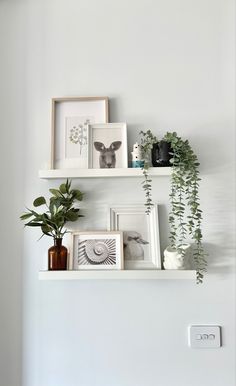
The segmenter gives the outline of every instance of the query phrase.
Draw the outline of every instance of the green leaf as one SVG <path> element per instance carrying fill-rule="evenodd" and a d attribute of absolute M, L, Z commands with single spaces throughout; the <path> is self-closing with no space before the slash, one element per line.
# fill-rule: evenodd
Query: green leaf
<path fill-rule="evenodd" d="M 65 183 L 61 184 L 59 188 L 60 192 L 64 194 L 67 193 L 67 187 Z"/>
<path fill-rule="evenodd" d="M 33 216 L 33 214 L 31 213 L 25 213 L 21 215 L 20 218 L 21 220 L 25 220 Z"/>
<path fill-rule="evenodd" d="M 83 193 L 81 191 L 77 190 L 73 190 L 73 194 L 75 199 L 79 201 L 82 201 L 83 199 Z"/>
<path fill-rule="evenodd" d="M 36 227 L 41 227 L 42 224 L 37 222 L 29 222 L 25 224 L 25 226 Z"/>
<path fill-rule="evenodd" d="M 41 197 L 36 198 L 33 203 L 34 206 L 37 207 L 41 206 L 42 205 L 46 204 L 46 201 L 44 197 L 43 196 L 39 196 Z"/>
<path fill-rule="evenodd" d="M 42 225 L 41 228 L 42 232 L 46 235 L 51 236 L 51 234 L 50 231 L 51 233 L 51 228 L 46 225 Z"/>
<path fill-rule="evenodd" d="M 76 221 L 78 218 L 78 213 L 71 210 L 71 212 L 70 210 L 67 214 L 66 212 L 65 218 L 68 220 L 66 221 Z"/>
<path fill-rule="evenodd" d="M 71 185 L 71 181 L 67 179 L 66 182 L 66 190 L 69 195 L 69 193 Z"/>
<path fill-rule="evenodd" d="M 61 197 L 62 195 L 59 190 L 55 189 L 49 189 L 50 192 L 56 197 Z"/>
<path fill-rule="evenodd" d="M 61 197 L 56 197 L 54 196 L 50 198 L 50 200 L 49 209 L 51 213 L 54 213 L 54 206 L 58 209 L 62 204 L 63 206 L 63 197 L 59 196 Z"/>

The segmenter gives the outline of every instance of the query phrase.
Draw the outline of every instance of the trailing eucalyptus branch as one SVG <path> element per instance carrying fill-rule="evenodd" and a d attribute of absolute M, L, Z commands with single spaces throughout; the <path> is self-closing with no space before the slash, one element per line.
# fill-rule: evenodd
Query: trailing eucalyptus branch
<path fill-rule="evenodd" d="M 149 215 L 153 206 L 152 197 L 152 180 L 148 173 L 149 165 L 150 152 L 151 152 L 153 145 L 153 144 L 158 142 L 157 137 L 152 134 L 151 130 L 147 130 L 146 132 L 140 131 L 141 139 L 141 148 L 144 160 L 144 164 L 142 168 L 143 173 L 144 177 L 144 181 L 142 183 L 142 187 L 145 193 L 146 200 L 145 204 L 146 208 L 146 214 Z"/>
<path fill-rule="evenodd" d="M 200 208 L 199 193 L 198 194 L 200 177 L 199 176 L 199 163 L 197 157 L 189 144 L 188 140 L 183 141 L 175 132 L 171 133 L 167 132 L 163 139 L 171 144 L 172 152 L 173 150 L 172 157 L 170 161 L 172 163 L 171 188 L 170 198 L 171 204 L 171 209 L 169 215 L 169 222 L 171 230 L 170 235 L 170 240 L 173 247 L 177 248 L 180 253 L 184 254 L 182 246 L 188 233 L 194 242 L 193 256 L 197 271 L 197 283 L 202 283 L 207 264 L 204 251 L 202 244 L 202 233 L 201 229 L 202 217 L 202 212 Z"/>

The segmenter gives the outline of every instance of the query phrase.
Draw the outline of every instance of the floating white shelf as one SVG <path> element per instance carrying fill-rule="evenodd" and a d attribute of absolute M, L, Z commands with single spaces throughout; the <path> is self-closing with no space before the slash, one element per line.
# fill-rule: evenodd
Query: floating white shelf
<path fill-rule="evenodd" d="M 109 169 L 57 169 L 39 170 L 39 177 L 43 179 L 49 179 L 70 178 L 86 178 L 121 177 L 142 177 L 142 169 L 138 168 L 113 168 Z M 154 177 L 155 176 L 169 176 L 171 173 L 171 167 L 153 167 L 149 169 L 149 175 Z"/>
<path fill-rule="evenodd" d="M 108 279 L 112 280 L 116 279 L 121 280 L 125 279 L 146 280 L 157 280 L 161 279 L 168 280 L 182 280 L 186 279 L 195 280 L 196 276 L 196 270 L 109 270 L 90 270 L 84 271 L 39 271 L 39 280 L 87 280 L 100 279 L 104 280 Z"/>

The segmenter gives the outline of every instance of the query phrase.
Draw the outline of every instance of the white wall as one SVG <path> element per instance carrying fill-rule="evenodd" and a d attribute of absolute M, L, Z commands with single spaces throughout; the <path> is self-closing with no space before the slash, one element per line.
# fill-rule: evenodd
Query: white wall
<path fill-rule="evenodd" d="M 0 4 L 1 80 L 1 212 L 3 220 L 1 224 L 1 306 L 0 353 L 1 363 L 0 386 L 20 386 L 20 363 L 23 358 L 23 386 L 172 386 L 235 386 L 235 350 L 234 203 L 234 6 L 234 0 L 122 0 L 116 1 L 96 0 L 2 0 Z M 189 139 L 201 161 L 201 200 L 204 213 L 204 232 L 206 248 L 209 253 L 209 273 L 203 285 L 198 287 L 192 282 L 170 281 L 38 282 L 38 272 L 51 241 L 46 239 L 36 243 L 40 234 L 28 228 L 24 233 L 24 249 L 22 249 L 22 226 L 17 219 L 25 204 L 30 206 L 36 195 L 47 194 L 49 187 L 57 186 L 60 181 L 43 181 L 38 179 L 38 169 L 45 167 L 50 156 L 50 100 L 53 96 L 108 95 L 110 99 L 110 121 L 127 121 L 129 129 L 129 145 L 134 142 L 140 129 L 150 128 L 161 137 L 169 127 L 174 129 L 182 136 Z M 119 203 L 142 202 L 144 197 L 138 180 L 113 180 L 108 181 L 96 180 L 76 180 L 73 184 L 85 192 L 84 212 L 87 217 L 78 224 L 81 228 L 104 228 L 106 224 L 106 203 Z M 206 324 L 220 324 L 223 328 L 223 348 L 216 350 L 192 350 L 187 347 L 187 325 Z M 161 204 L 160 216 L 162 249 L 167 245 L 168 179 L 163 177 L 154 181 L 154 200 Z M 23 315 L 21 359 L 21 311 Z"/>
<path fill-rule="evenodd" d="M 24 137 L 27 116 L 26 111 L 25 91 L 26 87 L 25 68 L 26 39 L 25 26 L 25 11 L 20 3 L 10 1 L 0 1 L 0 45 L 1 49 L 0 72 L 0 128 L 1 132 L 0 145 L 0 197 L 0 211 L 1 215 L 0 230 L 1 249 L 0 258 L 0 377 L 0 386 L 20 386 L 21 372 L 21 352 L 22 326 L 21 322 L 22 312 L 22 261 L 23 249 L 22 228 L 19 224 L 18 218 L 22 209 L 21 208 L 25 201 L 23 194 L 24 186 L 24 165 L 23 161 Z"/>

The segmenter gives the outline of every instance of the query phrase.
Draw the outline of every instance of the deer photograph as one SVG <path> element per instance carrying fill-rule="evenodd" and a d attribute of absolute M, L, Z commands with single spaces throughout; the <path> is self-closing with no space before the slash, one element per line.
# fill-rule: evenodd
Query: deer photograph
<path fill-rule="evenodd" d="M 111 143 L 109 147 L 107 147 L 101 142 L 94 142 L 94 146 L 95 148 L 99 153 L 99 164 L 100 168 L 115 168 L 116 166 L 116 151 L 121 148 L 122 142 L 120 141 L 115 141 Z"/>

